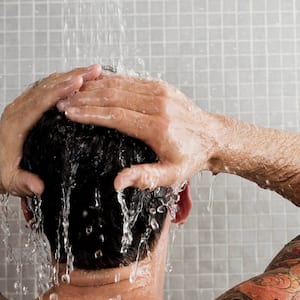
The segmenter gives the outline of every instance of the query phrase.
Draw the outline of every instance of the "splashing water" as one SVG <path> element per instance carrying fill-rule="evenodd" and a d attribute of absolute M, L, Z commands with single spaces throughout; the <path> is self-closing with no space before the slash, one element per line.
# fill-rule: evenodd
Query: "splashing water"
<path fill-rule="evenodd" d="M 122 241 L 121 239 L 122 246 L 120 252 L 122 253 L 126 253 L 128 248 L 131 244 L 133 239 L 131 230 L 130 225 L 130 216 L 125 199 L 123 192 L 124 191 L 118 191 L 117 193 L 117 197 L 119 204 L 120 204 L 123 216 L 123 230 Z"/>
<path fill-rule="evenodd" d="M 108 64 L 116 67 L 119 72 L 124 69 L 124 59 L 128 54 L 128 44 L 126 41 L 126 31 L 125 33 L 126 24 L 123 15 L 122 1 L 112 0 L 105 0 L 101 1 L 93 0 L 87 1 L 79 0 L 77 3 L 71 0 L 64 0 L 64 44 L 63 48 L 65 61 L 65 68 L 71 68 L 77 65 L 88 65 L 96 62 L 106 65 Z"/>
<path fill-rule="evenodd" d="M 144 251 L 145 247 L 148 251 L 148 244 L 147 242 L 150 236 L 152 230 L 148 227 L 146 230 L 146 231 L 141 237 L 138 248 L 136 259 L 134 263 L 132 265 L 129 280 L 130 283 L 134 283 L 136 278 L 138 267 L 142 251 Z"/>
<path fill-rule="evenodd" d="M 9 212 L 8 201 L 9 196 L 6 194 L 2 195 L 0 195 L 1 215 L 1 228 L 4 234 L 3 237 L 3 242 L 5 247 L 7 248 L 9 247 L 8 240 L 8 239 L 10 235 L 10 230 L 8 222 L 8 216 Z"/>
<path fill-rule="evenodd" d="M 58 300 L 59 299 L 57 294 L 55 293 L 51 293 L 49 299 L 50 300 Z"/>
<path fill-rule="evenodd" d="M 207 207 L 207 211 L 210 212 L 212 211 L 213 207 L 213 185 L 216 179 L 216 175 L 212 175 L 210 183 L 209 192 L 209 199 Z"/>
<path fill-rule="evenodd" d="M 65 181 L 62 185 L 62 204 L 61 223 L 63 231 L 63 244 L 64 250 L 67 256 L 67 259 L 65 273 L 61 278 L 64 283 L 69 283 L 70 279 L 70 274 L 74 269 L 73 265 L 74 257 L 72 253 L 72 248 L 69 239 L 69 224 L 70 204 L 70 200 L 72 189 L 75 187 L 76 183 L 75 179 L 77 171 L 79 165 L 72 156 L 72 150 L 67 148 L 66 151 L 67 154 L 70 155 L 70 159 L 66 160 L 71 164 L 66 167 L 66 172 L 69 176 L 67 177 Z M 60 248 L 60 245 L 57 246 Z"/>
<path fill-rule="evenodd" d="M 103 253 L 101 249 L 100 249 L 96 251 L 95 254 L 95 259 L 99 259 L 100 258 L 103 256 Z"/>
<path fill-rule="evenodd" d="M 171 231 L 170 231 L 168 247 L 167 260 L 165 268 L 165 270 L 167 273 L 171 273 L 173 271 L 173 267 L 171 263 L 171 259 L 173 251 L 175 241 L 177 232 L 180 227 L 180 225 L 176 224 L 171 227 Z"/>
<path fill-rule="evenodd" d="M 115 278 L 114 279 L 115 283 L 116 283 L 120 282 L 121 278 L 121 276 L 120 272 L 118 272 L 115 274 Z"/>

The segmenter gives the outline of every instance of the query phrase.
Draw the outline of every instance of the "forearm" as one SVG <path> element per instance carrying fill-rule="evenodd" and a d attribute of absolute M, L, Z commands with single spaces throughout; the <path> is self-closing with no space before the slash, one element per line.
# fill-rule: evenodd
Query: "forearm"
<path fill-rule="evenodd" d="M 300 207 L 300 135 L 298 134 L 254 126 L 241 121 L 234 120 L 228 117 L 220 115 L 213 115 L 220 127 L 218 135 L 218 147 L 209 160 L 209 169 L 216 174 L 222 172 L 235 174 L 257 183 L 259 186 L 273 190 L 290 200 L 296 205 Z"/>

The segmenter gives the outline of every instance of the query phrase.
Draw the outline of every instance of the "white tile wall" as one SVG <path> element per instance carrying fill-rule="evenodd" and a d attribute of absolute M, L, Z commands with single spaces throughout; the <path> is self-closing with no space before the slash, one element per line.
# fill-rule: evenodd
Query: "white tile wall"
<path fill-rule="evenodd" d="M 155 77 L 161 77 L 178 87 L 204 109 L 229 115 L 259 125 L 292 130 L 300 130 L 299 110 L 300 22 L 300 3 L 296 0 L 184 0 L 126 0 L 122 1 L 94 0 L 83 1 L 77 0 L 0 0 L 0 76 L 1 110 L 33 81 L 51 72 L 64 70 L 79 65 L 85 65 L 98 62 L 116 64 L 121 60 L 127 70 L 132 69 L 141 72 L 148 72 Z M 273 193 L 259 189 L 253 184 L 232 176 L 220 175 L 213 181 L 210 175 L 206 173 L 193 179 L 194 210 L 184 229 L 178 232 L 171 255 L 173 272 L 167 275 L 165 298 L 175 300 L 212 299 L 231 286 L 262 271 L 275 252 L 279 250 L 285 242 L 299 233 L 299 212 L 296 208 Z M 21 273 L 16 273 L 16 265 L 6 260 L 9 250 L 1 245 L 0 250 L 0 291 L 13 299 L 33 299 L 35 288 L 33 267 L 25 263 Z M 26 235 L 21 215 L 18 210 L 18 199 L 10 201 L 12 210 L 16 212 L 9 219 L 9 225 L 13 233 L 9 239 L 16 250 L 14 254 L 24 253 Z M 16 295 L 14 284 L 19 278 L 29 290 L 29 295 Z M 214 206 L 210 212 L 207 208 L 211 197 Z M 0 239 L 4 239 L 4 232 L 0 229 Z"/>

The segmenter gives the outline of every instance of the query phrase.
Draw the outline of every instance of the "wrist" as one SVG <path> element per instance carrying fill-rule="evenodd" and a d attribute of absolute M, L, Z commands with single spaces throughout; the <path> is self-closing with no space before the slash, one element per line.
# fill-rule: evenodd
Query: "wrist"
<path fill-rule="evenodd" d="M 245 148 L 244 141 L 245 135 L 245 131 L 249 131 L 250 125 L 241 121 L 233 119 L 227 116 L 220 114 L 210 114 L 210 128 L 215 144 L 208 159 L 207 168 L 210 171 L 214 174 L 223 173 L 232 173 L 236 174 L 238 169 L 240 168 L 239 164 L 243 159 L 243 155 Z"/>

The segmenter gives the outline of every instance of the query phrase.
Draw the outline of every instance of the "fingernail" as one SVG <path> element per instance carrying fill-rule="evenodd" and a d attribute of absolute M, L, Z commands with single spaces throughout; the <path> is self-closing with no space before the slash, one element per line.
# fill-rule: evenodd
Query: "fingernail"
<path fill-rule="evenodd" d="M 73 114 L 78 114 L 80 111 L 80 109 L 75 107 L 70 107 L 66 109 L 65 114 L 70 114 L 68 113 Z"/>
<path fill-rule="evenodd" d="M 58 102 L 56 106 L 59 111 L 64 111 L 66 108 L 67 107 L 70 105 L 70 100 L 68 99 L 64 99 L 66 100 L 62 100 Z"/>
<path fill-rule="evenodd" d="M 95 64 L 94 64 L 89 66 L 88 65 L 87 70 L 91 70 L 101 65 Z"/>

